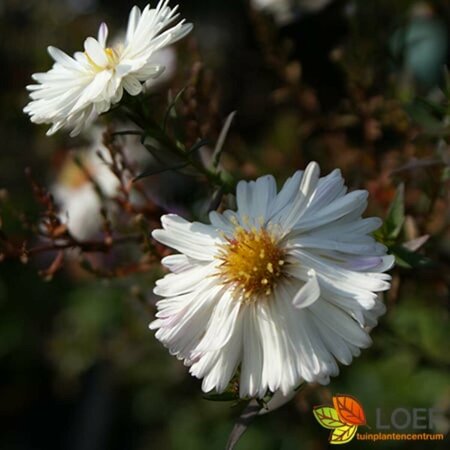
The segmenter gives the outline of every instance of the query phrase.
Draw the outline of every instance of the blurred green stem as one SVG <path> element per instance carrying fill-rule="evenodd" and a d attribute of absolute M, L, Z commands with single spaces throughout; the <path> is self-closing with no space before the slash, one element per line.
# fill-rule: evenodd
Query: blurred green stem
<path fill-rule="evenodd" d="M 199 173 L 203 175 L 214 187 L 218 187 L 222 192 L 227 193 L 234 191 L 235 184 L 230 176 L 223 176 L 223 172 L 214 167 L 211 169 L 207 167 L 199 160 L 195 158 L 195 150 L 197 150 L 202 146 L 194 145 L 192 149 L 187 150 L 181 147 L 166 133 L 164 129 L 151 118 L 146 116 L 146 110 L 139 111 L 139 107 L 137 112 L 125 105 L 120 109 L 125 116 L 143 130 L 142 131 L 132 130 L 127 130 L 115 132 L 114 135 L 140 135 L 142 143 L 145 147 L 145 138 L 150 137 L 156 139 L 164 147 L 163 151 L 165 150 L 180 158 Z"/>

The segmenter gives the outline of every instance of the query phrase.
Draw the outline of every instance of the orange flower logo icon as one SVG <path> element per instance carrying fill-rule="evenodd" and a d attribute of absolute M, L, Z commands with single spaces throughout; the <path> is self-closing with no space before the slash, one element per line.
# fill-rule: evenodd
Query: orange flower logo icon
<path fill-rule="evenodd" d="M 366 425 L 366 418 L 362 406 L 353 396 L 339 394 L 333 397 L 333 407 L 326 405 L 314 407 L 313 413 L 318 422 L 325 428 L 332 430 L 330 434 L 329 440 L 331 444 L 344 444 L 350 442 L 355 436 L 358 426 L 362 425 Z"/>

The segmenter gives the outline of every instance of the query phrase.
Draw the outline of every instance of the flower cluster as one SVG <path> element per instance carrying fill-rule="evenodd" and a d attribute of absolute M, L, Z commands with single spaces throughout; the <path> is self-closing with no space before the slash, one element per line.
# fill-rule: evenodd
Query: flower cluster
<path fill-rule="evenodd" d="M 362 190 L 349 192 L 338 169 L 321 178 L 318 163 L 311 162 L 304 171 L 297 171 L 277 193 L 276 180 L 269 175 L 250 182 L 240 181 L 236 189 L 237 210 L 213 211 L 209 214 L 210 224 L 192 223 L 174 214 L 162 215 L 162 229 L 153 230 L 152 237 L 179 253 L 162 258 L 162 264 L 172 272 L 156 282 L 154 293 L 163 298 L 157 302 L 156 319 L 149 326 L 171 354 L 184 361 L 193 376 L 203 379 L 202 390 L 224 392 L 234 378 L 239 380 L 239 397 L 264 398 L 268 393 L 288 397 L 303 381 L 325 383 L 339 372 L 338 363 L 347 364 L 371 343 L 369 332 L 385 309 L 379 293 L 390 288 L 390 276 L 384 273 L 392 267 L 395 258 L 387 254 L 387 248 L 375 240 L 372 233 L 383 224 L 379 218 L 361 218 L 367 206 L 367 192 Z M 161 0 L 155 8 L 131 9 L 125 39 L 107 46 L 108 30 L 104 23 L 100 27 L 97 39 L 90 37 L 84 42 L 84 50 L 71 57 L 52 46 L 48 50 L 55 62 L 51 70 L 32 76 L 37 83 L 28 87 L 32 100 L 24 109 L 33 122 L 51 124 L 48 135 L 67 127 L 74 136 L 93 123 L 95 118 L 120 102 L 125 92 L 134 97 L 147 89 L 151 80 L 160 76 L 165 67 L 157 62 L 156 53 L 187 35 L 193 26 L 178 19 L 177 8 L 169 8 L 167 0 Z M 55 196 L 64 207 L 62 220 L 77 239 L 90 237 L 98 229 L 100 202 L 90 181 L 94 178 L 100 191 L 109 199 L 115 197 L 120 186 L 119 178 L 109 171 L 110 155 L 96 149 L 85 153 L 84 171 L 69 165 L 62 174 L 62 181 L 54 189 Z M 181 149 L 164 135 L 164 145 L 174 158 L 175 169 L 190 165 L 215 183 L 224 183 L 217 165 L 226 132 L 220 137 L 213 159 L 215 172 L 190 155 L 197 148 Z M 143 145 L 153 137 L 145 130 L 141 136 Z M 302 2 L 303 8 L 314 9 L 311 2 Z M 270 2 L 255 2 L 266 8 Z M 321 7 L 329 2 L 319 1 Z"/>

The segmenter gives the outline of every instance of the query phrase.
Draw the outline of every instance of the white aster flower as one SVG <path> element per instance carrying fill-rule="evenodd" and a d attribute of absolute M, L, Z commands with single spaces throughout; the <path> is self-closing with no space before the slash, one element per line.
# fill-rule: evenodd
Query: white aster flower
<path fill-rule="evenodd" d="M 262 397 L 269 391 L 287 395 L 303 381 L 326 383 L 339 372 L 337 361 L 347 364 L 371 343 L 367 327 L 373 327 L 385 308 L 375 293 L 389 289 L 390 276 L 382 273 L 393 265 L 393 257 L 386 254 L 386 248 L 369 235 L 382 224 L 381 219 L 360 217 L 367 206 L 367 191 L 359 190 L 348 193 L 339 169 L 319 179 L 319 166 L 312 162 L 304 172 L 295 172 L 278 194 L 273 176 L 264 176 L 253 182 L 240 181 L 236 188 L 237 211 L 210 212 L 210 225 L 189 222 L 176 215 L 162 216 L 163 229 L 153 231 L 153 238 L 181 253 L 165 257 L 161 262 L 172 272 L 156 283 L 155 294 L 165 297 L 157 303 L 157 319 L 149 325 L 163 344 L 189 367 L 192 375 L 203 379 L 202 389 L 206 392 L 213 390 L 224 391 L 239 367 L 240 396 Z"/>
<path fill-rule="evenodd" d="M 125 39 L 112 47 L 107 47 L 108 28 L 104 23 L 100 26 L 97 39 L 89 36 L 84 42 L 84 52 L 76 52 L 73 57 L 54 47 L 49 47 L 48 52 L 55 62 L 49 72 L 33 74 L 33 78 L 38 84 L 28 86 L 32 100 L 24 109 L 34 123 L 48 123 L 52 125 L 46 134 L 51 135 L 63 127 L 72 129 L 71 136 L 76 135 L 100 114 L 109 110 L 111 106 L 121 100 L 124 90 L 134 97 L 142 91 L 144 82 L 157 77 L 163 72 L 165 67 L 154 63 L 152 58 L 157 51 L 181 39 L 191 31 L 192 25 L 180 21 L 174 25 L 178 18 L 177 7 L 170 8 L 167 0 L 161 0 L 155 9 L 147 5 L 142 11 L 136 6 L 131 10 Z"/>

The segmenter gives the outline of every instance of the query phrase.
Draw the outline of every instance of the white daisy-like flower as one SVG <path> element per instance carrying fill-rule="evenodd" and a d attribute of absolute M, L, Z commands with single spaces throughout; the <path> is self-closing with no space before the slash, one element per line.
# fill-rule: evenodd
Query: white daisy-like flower
<path fill-rule="evenodd" d="M 203 378 L 202 390 L 224 391 L 238 368 L 240 396 L 262 397 L 268 392 L 281 392 L 284 397 L 304 381 L 326 383 L 339 372 L 337 361 L 346 364 L 372 343 L 368 333 L 385 309 L 376 292 L 389 289 L 390 276 L 382 273 L 392 267 L 394 259 L 370 234 L 383 223 L 379 218 L 361 218 L 367 204 L 368 193 L 362 189 L 348 193 L 339 169 L 320 179 L 318 163 L 310 163 L 305 171 L 295 172 L 278 194 L 273 176 L 264 176 L 253 182 L 239 181 L 236 194 L 237 211 L 210 212 L 211 224 L 191 223 L 176 215 L 166 215 L 161 218 L 163 228 L 152 232 L 155 239 L 181 253 L 163 258 L 162 262 L 172 273 L 157 281 L 154 293 L 165 298 L 157 303 L 157 319 L 149 325 L 156 331 L 156 337 L 178 358 L 183 360 L 195 377 Z"/>
<path fill-rule="evenodd" d="M 142 11 L 136 6 L 131 9 L 125 39 L 111 47 L 107 47 L 108 28 L 103 22 L 100 26 L 97 39 L 89 36 L 84 42 L 84 52 L 76 52 L 73 57 L 54 47 L 49 47 L 48 52 L 55 62 L 49 72 L 33 74 L 33 79 L 38 83 L 27 87 L 31 92 L 30 96 L 32 100 L 24 109 L 34 123 L 48 123 L 52 125 L 46 134 L 50 135 L 64 127 L 70 128 L 72 136 L 76 135 L 100 114 L 109 110 L 111 106 L 121 100 L 124 90 L 134 97 L 142 91 L 144 82 L 157 77 L 163 72 L 164 67 L 153 62 L 152 58 L 157 51 L 181 39 L 191 31 L 193 25 L 179 21 L 175 24 L 179 16 L 176 12 L 178 7 L 170 8 L 167 0 L 161 0 L 154 9 L 147 5 Z"/>

